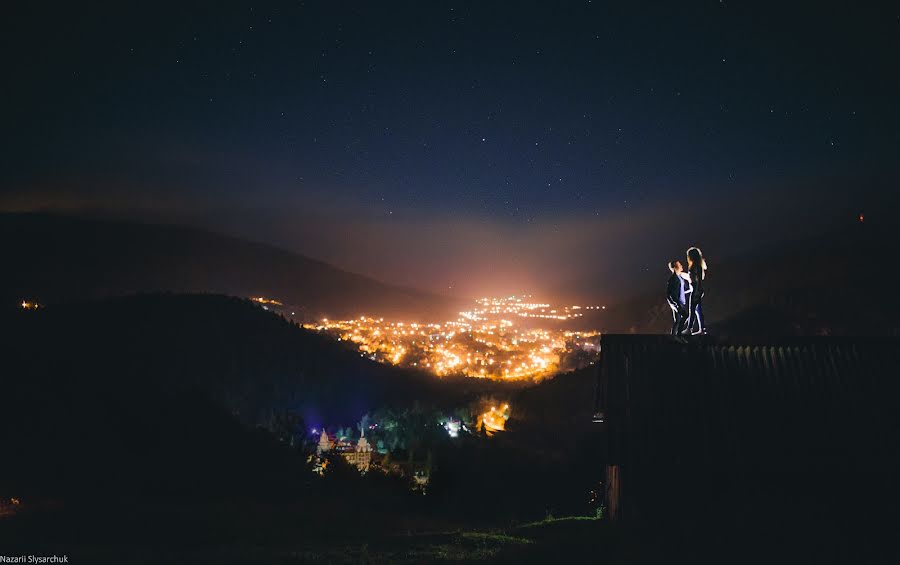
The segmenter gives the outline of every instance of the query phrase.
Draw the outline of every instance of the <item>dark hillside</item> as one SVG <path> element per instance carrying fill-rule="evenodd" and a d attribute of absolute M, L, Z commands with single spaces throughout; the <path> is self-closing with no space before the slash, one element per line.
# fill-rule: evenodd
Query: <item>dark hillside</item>
<path fill-rule="evenodd" d="M 101 562 L 86 556 L 115 539 L 125 547 L 179 548 L 203 546 L 252 548 L 257 539 L 279 544 L 320 542 L 329 535 L 347 539 L 403 530 L 407 521 L 427 528 L 414 509 L 417 499 L 403 481 L 380 476 L 319 478 L 310 471 L 304 454 L 288 446 L 308 432 L 306 425 L 352 425 L 366 412 L 386 406 L 433 405 L 454 407 L 498 385 L 478 380 L 444 380 L 371 362 L 328 338 L 302 329 L 246 300 L 212 295 L 148 295 L 0 313 L 0 441 L 5 459 L 17 464 L 0 466 L 0 500 L 21 499 L 24 510 L 11 521 L 0 521 L 0 546 L 35 552 L 56 550 L 82 556 L 85 562 Z M 351 517 L 345 513 L 349 505 L 360 505 Z M 373 522 L 373 512 L 391 519 Z M 333 528 L 337 519 L 348 531 Z"/>
<path fill-rule="evenodd" d="M 409 405 L 416 401 L 451 406 L 468 395 L 498 386 L 474 379 L 436 379 L 429 374 L 397 369 L 362 358 L 356 351 L 328 337 L 299 327 L 247 300 L 214 295 L 146 295 L 95 302 L 53 306 L 33 311 L 15 311 L 7 315 L 9 360 L 22 362 L 20 370 L 61 380 L 66 374 L 86 385 L 108 377 L 121 391 L 120 402 L 127 403 L 147 389 L 170 393 L 192 393 L 211 400 L 250 425 L 270 428 L 283 411 L 295 412 L 314 425 L 324 422 L 353 424 L 368 411 L 380 406 Z"/>

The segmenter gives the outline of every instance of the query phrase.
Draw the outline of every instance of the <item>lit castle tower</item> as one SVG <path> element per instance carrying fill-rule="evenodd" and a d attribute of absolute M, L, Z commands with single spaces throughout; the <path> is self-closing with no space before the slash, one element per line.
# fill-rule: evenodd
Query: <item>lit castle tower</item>
<path fill-rule="evenodd" d="M 349 464 L 356 466 L 359 471 L 364 473 L 369 470 L 371 462 L 373 449 L 362 433 L 355 447 L 350 443 L 342 438 L 336 441 L 332 441 L 325 430 L 323 429 L 318 442 L 316 452 L 318 461 L 321 461 L 324 453 L 334 451 L 341 455 Z M 319 469 L 325 469 L 322 465 Z"/>
<path fill-rule="evenodd" d="M 317 447 L 317 455 L 321 455 L 323 453 L 328 451 L 332 448 L 333 444 L 328 435 L 325 429 L 323 428 Z"/>
<path fill-rule="evenodd" d="M 371 452 L 373 449 L 364 436 L 364 431 L 357 443 L 357 449 L 356 447 L 357 452 Z"/>
<path fill-rule="evenodd" d="M 355 452 L 344 453 L 344 455 L 348 462 L 356 466 L 359 471 L 364 473 L 370 468 L 372 453 L 373 449 L 364 436 L 364 431 L 362 431 L 360 439 L 358 441 Z"/>

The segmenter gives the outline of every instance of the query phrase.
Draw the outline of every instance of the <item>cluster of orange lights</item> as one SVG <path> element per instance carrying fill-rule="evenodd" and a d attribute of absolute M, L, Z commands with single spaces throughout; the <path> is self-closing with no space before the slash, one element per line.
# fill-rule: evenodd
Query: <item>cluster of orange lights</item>
<path fill-rule="evenodd" d="M 491 434 L 505 430 L 506 421 L 509 419 L 510 411 L 509 403 L 499 407 L 493 406 L 487 411 L 481 415 L 481 423 L 486 433 Z"/>
<path fill-rule="evenodd" d="M 549 305 L 530 301 L 528 297 L 513 297 L 476 300 L 475 308 L 461 313 L 456 321 L 423 324 L 392 321 L 364 316 L 357 319 L 336 321 L 325 319 L 317 324 L 307 324 L 307 328 L 331 333 L 340 340 L 352 342 L 362 354 L 376 360 L 402 366 L 427 370 L 439 376 L 452 375 L 500 379 L 542 378 L 558 370 L 560 355 L 566 351 L 567 342 L 594 333 L 518 326 L 518 321 L 524 318 L 553 318 L 559 320 L 570 320 L 580 316 L 577 306 L 554 308 Z"/>
<path fill-rule="evenodd" d="M 250 297 L 251 301 L 264 305 L 283 306 L 282 302 L 278 301 L 278 300 L 266 298 L 261 296 L 256 297 Z"/>

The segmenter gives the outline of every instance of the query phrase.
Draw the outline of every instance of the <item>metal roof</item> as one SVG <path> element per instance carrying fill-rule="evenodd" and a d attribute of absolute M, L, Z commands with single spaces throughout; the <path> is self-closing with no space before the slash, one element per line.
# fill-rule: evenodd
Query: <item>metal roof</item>
<path fill-rule="evenodd" d="M 889 511 L 897 499 L 894 478 L 899 471 L 898 452 L 900 385 L 900 340 L 889 338 L 814 337 L 773 339 L 685 338 L 657 335 L 606 335 L 602 337 L 597 403 L 605 413 L 608 442 L 608 514 L 614 519 L 626 521 L 683 520 L 706 522 L 740 516 L 769 520 L 780 515 L 795 517 L 806 512 L 857 513 L 870 517 Z M 834 497 L 835 487 L 850 479 L 858 493 L 850 497 Z M 817 510 L 825 499 L 832 506 Z"/>

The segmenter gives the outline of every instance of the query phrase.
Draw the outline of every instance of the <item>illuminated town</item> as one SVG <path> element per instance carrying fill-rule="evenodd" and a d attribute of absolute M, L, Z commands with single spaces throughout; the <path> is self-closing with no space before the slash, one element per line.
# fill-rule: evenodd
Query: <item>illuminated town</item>
<path fill-rule="evenodd" d="M 533 301 L 530 296 L 509 296 L 511 297 L 478 299 L 471 310 L 460 312 L 457 321 L 423 324 L 388 320 L 363 316 L 353 320 L 323 320 L 315 324 L 305 324 L 306 328 L 330 333 L 339 340 L 352 342 L 361 353 L 375 360 L 405 367 L 424 369 L 439 376 L 460 375 L 471 377 L 502 379 L 539 379 L 550 375 L 563 368 L 563 359 L 572 352 L 584 359 L 594 354 L 599 337 L 597 332 L 565 329 L 565 322 L 581 318 L 584 310 L 604 308 L 600 306 L 553 306 Z M 541 326 L 543 321 L 552 322 L 553 330 Z"/>

